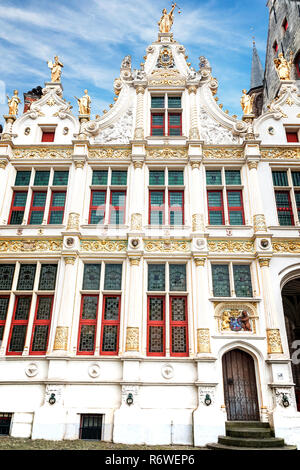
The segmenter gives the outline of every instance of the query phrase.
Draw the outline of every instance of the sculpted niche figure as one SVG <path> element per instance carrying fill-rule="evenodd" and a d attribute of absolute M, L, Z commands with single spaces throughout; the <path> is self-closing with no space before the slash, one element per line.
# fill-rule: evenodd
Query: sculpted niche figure
<path fill-rule="evenodd" d="M 277 58 L 274 59 L 274 62 L 278 76 L 280 80 L 290 80 L 291 78 L 291 72 L 293 60 L 292 58 L 294 53 L 290 52 L 290 60 L 288 61 L 285 59 L 283 53 L 279 53 Z"/>
<path fill-rule="evenodd" d="M 14 90 L 14 94 L 10 99 L 8 95 L 7 95 L 9 111 L 9 115 L 17 115 L 18 113 L 18 106 L 21 102 L 21 101 L 18 95 L 18 90 Z"/>
<path fill-rule="evenodd" d="M 252 96 L 248 95 L 246 90 L 245 89 L 241 91 L 243 94 L 241 98 L 240 103 L 244 113 L 244 115 L 247 115 L 252 114 L 253 104 L 254 98 L 253 94 Z"/>
<path fill-rule="evenodd" d="M 61 70 L 63 66 L 63 65 L 59 60 L 58 56 L 55 56 L 54 59 L 54 63 L 53 63 L 50 61 L 47 62 L 48 66 L 51 70 L 51 82 L 57 83 L 55 82 L 60 82 L 61 76 Z"/>
<path fill-rule="evenodd" d="M 170 13 L 168 14 L 166 8 L 164 8 L 162 12 L 162 16 L 159 22 L 158 23 L 159 27 L 159 31 L 162 33 L 166 33 L 170 32 L 174 20 L 173 15 L 174 10 L 176 6 L 176 2 L 175 4 L 172 4 L 172 7 Z"/>
<path fill-rule="evenodd" d="M 85 93 L 83 97 L 81 98 L 77 98 L 75 95 L 75 97 L 77 100 L 79 108 L 79 114 L 82 115 L 90 115 L 91 110 L 90 107 L 91 103 L 91 99 L 89 95 L 88 96 L 88 91 L 87 89 L 83 91 Z"/>

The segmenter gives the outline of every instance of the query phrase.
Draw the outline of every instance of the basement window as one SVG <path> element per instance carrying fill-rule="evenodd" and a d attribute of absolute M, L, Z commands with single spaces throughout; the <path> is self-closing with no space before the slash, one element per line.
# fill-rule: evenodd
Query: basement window
<path fill-rule="evenodd" d="M 11 413 L 0 413 L 0 435 L 9 435 L 10 433 L 10 427 L 11 423 L 12 415 Z"/>
<path fill-rule="evenodd" d="M 80 435 L 80 439 L 85 440 L 101 440 L 102 435 L 102 431 L 103 415 L 101 414 L 81 414 Z"/>

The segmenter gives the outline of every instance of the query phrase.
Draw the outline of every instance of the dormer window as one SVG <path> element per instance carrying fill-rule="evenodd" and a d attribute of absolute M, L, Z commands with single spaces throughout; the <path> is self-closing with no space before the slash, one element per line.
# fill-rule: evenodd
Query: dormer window
<path fill-rule="evenodd" d="M 165 93 L 167 94 L 153 95 L 151 97 L 151 136 L 182 136 L 182 120 L 181 95 L 176 95 Z"/>
<path fill-rule="evenodd" d="M 55 132 L 56 126 L 50 126 L 43 125 L 45 126 L 41 126 L 41 142 L 49 143 L 54 142 L 55 138 Z"/>
<path fill-rule="evenodd" d="M 294 143 L 300 142 L 299 141 L 299 133 L 298 129 L 286 129 L 286 134 L 287 142 Z"/>

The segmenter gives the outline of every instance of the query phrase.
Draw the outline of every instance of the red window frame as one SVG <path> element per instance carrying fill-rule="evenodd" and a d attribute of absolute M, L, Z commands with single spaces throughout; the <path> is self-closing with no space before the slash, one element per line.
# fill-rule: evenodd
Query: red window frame
<path fill-rule="evenodd" d="M 39 295 L 37 298 L 36 306 L 35 311 L 35 315 L 32 330 L 29 355 L 38 355 L 45 354 L 47 350 L 48 346 L 50 331 L 51 320 L 52 318 L 53 304 L 54 296 L 52 295 Z M 42 351 L 34 351 L 32 350 L 34 335 L 35 330 L 36 326 L 40 326 L 38 325 L 47 325 L 48 327 L 48 334 L 46 344 L 46 349 Z M 36 318 L 38 310 L 39 303 L 41 298 L 51 298 L 51 307 L 49 319 L 41 319 L 39 320 Z"/>
<path fill-rule="evenodd" d="M 168 211 L 169 223 L 171 226 L 171 211 L 176 212 L 181 212 L 182 217 L 182 221 L 181 225 L 184 225 L 184 191 L 170 190 L 169 189 L 168 196 Z M 181 201 L 182 203 L 181 208 L 179 208 L 176 206 L 171 206 L 170 196 L 174 193 L 180 193 L 182 197 Z"/>
<path fill-rule="evenodd" d="M 165 339 L 166 319 L 165 298 L 165 296 L 155 295 L 149 295 L 147 298 L 147 356 L 158 356 L 162 357 L 165 356 L 166 349 L 165 344 Z M 158 327 L 162 327 L 163 331 L 163 351 L 161 352 L 150 352 L 149 348 L 150 330 L 151 327 Z M 157 321 L 159 320 L 150 320 L 150 299 L 152 298 L 158 298 L 163 300 L 163 320 Z"/>
<path fill-rule="evenodd" d="M 207 190 L 207 200 L 208 208 L 209 224 L 211 224 L 210 219 L 210 212 L 215 211 L 220 211 L 222 214 L 222 225 L 224 225 L 225 224 L 224 211 L 223 190 Z M 221 194 L 221 206 L 210 206 L 209 203 L 209 199 L 208 195 L 211 193 L 216 193 Z"/>
<path fill-rule="evenodd" d="M 160 136 L 158 135 L 155 137 L 161 137 L 165 136 L 165 113 L 151 113 L 151 137 L 153 134 L 153 129 L 162 129 L 163 132 L 162 133 Z M 153 124 L 153 116 L 163 116 L 163 124 L 159 126 Z"/>
<path fill-rule="evenodd" d="M 115 211 L 119 211 L 123 209 L 123 214 L 124 214 L 122 223 L 121 224 L 121 225 L 125 223 L 126 217 L 126 191 L 122 190 L 111 190 L 110 195 L 110 206 L 109 221 L 110 225 L 112 223 L 111 220 L 112 212 Z M 124 206 L 113 206 L 112 203 L 112 197 L 114 193 L 124 193 L 125 196 L 124 201 Z"/>
<path fill-rule="evenodd" d="M 187 296 L 185 296 L 173 295 L 169 297 L 169 304 L 170 326 L 170 356 L 177 357 L 187 357 L 189 354 L 188 333 L 188 317 L 187 300 Z M 186 347 L 186 352 L 184 353 L 177 353 L 172 350 L 172 327 L 184 327 L 185 329 Z M 173 321 L 172 318 L 172 299 L 174 299 L 175 298 L 184 298 L 185 300 L 185 320 L 183 321 Z"/>
<path fill-rule="evenodd" d="M 23 219 L 24 221 L 24 216 L 27 199 L 28 195 L 28 191 L 14 191 L 12 200 L 10 212 L 9 216 L 9 220 L 8 224 L 10 224 L 12 215 L 12 212 L 23 212 Z M 26 194 L 26 201 L 24 206 L 14 206 L 15 197 L 17 193 L 20 194 L 18 193 Z"/>
<path fill-rule="evenodd" d="M 94 355 L 95 349 L 96 340 L 97 326 L 98 313 L 99 303 L 99 295 L 97 294 L 83 294 L 81 297 L 80 317 L 79 324 L 78 332 L 77 351 L 77 355 Z M 81 331 L 83 326 L 94 326 L 95 330 L 95 338 L 94 347 L 93 351 L 80 351 L 79 349 L 80 343 Z M 96 297 L 97 299 L 97 305 L 96 318 L 94 319 L 82 319 L 83 306 L 85 297 Z"/>
<path fill-rule="evenodd" d="M 297 131 L 293 132 L 290 132 L 286 131 L 286 134 L 287 142 L 296 143 L 294 142 L 299 142 L 298 133 Z"/>
<path fill-rule="evenodd" d="M 42 142 L 54 142 L 55 136 L 55 131 L 42 131 Z"/>
<path fill-rule="evenodd" d="M 291 202 L 290 191 L 277 191 L 276 189 L 275 194 L 275 201 L 276 199 L 276 194 L 278 193 L 287 194 L 288 196 L 288 207 L 279 207 L 276 202 L 277 213 L 279 216 L 279 212 L 287 212 L 290 214 L 291 218 L 291 226 L 295 225 L 294 216 Z"/>
<path fill-rule="evenodd" d="M 243 197 L 242 190 L 233 190 L 229 189 L 226 191 L 227 199 L 228 216 L 229 224 L 230 222 L 230 213 L 233 212 L 241 212 L 242 214 L 242 225 L 246 224 L 245 223 L 244 213 L 243 202 Z M 242 206 L 229 206 L 228 198 L 228 194 L 229 192 L 240 193 L 241 205 Z"/>
<path fill-rule="evenodd" d="M 101 332 L 100 353 L 102 355 L 118 355 L 119 347 L 120 322 L 121 299 L 121 295 L 107 294 L 103 296 L 102 315 Z M 109 326 L 117 326 L 117 333 L 116 350 L 114 351 L 103 351 L 103 335 L 104 327 L 108 325 Z M 105 309 L 105 303 L 107 298 L 108 298 L 111 297 L 119 298 L 119 302 L 118 319 L 116 320 L 106 320 L 104 319 Z"/>
<path fill-rule="evenodd" d="M 151 225 L 151 214 L 157 212 L 161 212 L 161 208 L 162 206 L 163 218 L 161 226 L 165 224 L 165 190 L 163 189 L 161 190 L 149 190 L 149 214 L 148 212 L 149 220 L 149 225 Z M 163 193 L 163 205 L 158 207 L 159 206 L 152 206 L 151 203 L 151 194 L 153 193 Z"/>
<path fill-rule="evenodd" d="M 105 190 L 91 190 L 90 206 L 89 215 L 89 224 L 91 224 L 91 219 L 92 211 L 95 210 L 99 209 L 103 209 L 104 213 L 103 223 L 104 223 L 105 215 L 106 203 L 107 191 Z M 92 204 L 93 198 L 93 194 L 96 193 L 105 193 L 105 200 L 104 205 L 100 206 L 93 206 Z M 126 195 L 125 196 L 126 198 Z"/>
<path fill-rule="evenodd" d="M 52 212 L 61 211 L 63 211 L 62 222 L 60 223 L 63 223 L 64 213 L 65 209 L 66 197 L 66 191 L 52 191 L 48 217 L 48 224 L 50 224 L 50 220 Z M 53 206 L 53 200 L 54 194 L 65 194 L 64 206 Z"/>
<path fill-rule="evenodd" d="M 10 329 L 9 337 L 7 345 L 7 349 L 6 354 L 9 355 L 22 355 L 23 351 L 17 352 L 19 351 L 9 351 L 10 344 L 13 330 L 14 326 L 21 325 L 26 325 L 25 341 L 24 344 L 25 345 L 27 333 L 28 325 L 29 318 L 32 300 L 32 295 L 17 295 L 15 299 L 13 314 Z M 24 320 L 15 320 L 15 315 L 18 303 L 20 298 L 24 298 L 25 297 L 30 297 L 31 301 L 29 305 L 28 317 Z"/>
<path fill-rule="evenodd" d="M 30 224 L 31 216 L 32 212 L 41 211 L 43 211 L 43 216 L 44 218 L 45 205 L 46 205 L 47 191 L 32 191 L 32 194 L 30 208 L 28 220 L 28 224 Z M 38 193 L 41 194 L 46 194 L 45 203 L 46 204 L 43 206 L 33 206 L 34 196 L 34 195 Z"/>
<path fill-rule="evenodd" d="M 6 316 L 4 320 L 1 320 L 0 318 L 0 328 L 2 325 L 4 329 L 5 327 L 7 315 L 7 311 L 6 313 Z M 5 298 L 5 299 L 9 299 L 11 297 L 8 295 L 2 295 L 1 294 L 0 299 Z M 9 306 L 9 300 L 8 302 L 8 308 Z M 4 334 L 4 331 L 3 332 Z M 3 341 L 3 338 L 2 339 Z"/>
<path fill-rule="evenodd" d="M 170 136 L 170 129 L 179 129 L 180 131 L 180 133 L 175 135 L 182 135 L 182 115 L 183 114 L 179 113 L 168 112 L 168 136 Z M 180 124 L 178 125 L 170 125 L 170 117 L 171 115 L 175 115 L 180 117 Z"/>

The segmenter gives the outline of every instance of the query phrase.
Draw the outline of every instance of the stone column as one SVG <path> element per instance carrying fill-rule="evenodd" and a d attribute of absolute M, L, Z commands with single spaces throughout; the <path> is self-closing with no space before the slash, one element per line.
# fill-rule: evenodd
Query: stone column
<path fill-rule="evenodd" d="M 188 90 L 190 97 L 190 122 L 189 139 L 192 140 L 199 140 L 200 138 L 199 130 L 198 126 L 197 107 L 196 97 L 197 91 L 197 87 L 195 86 L 190 86 L 189 85 Z"/>
<path fill-rule="evenodd" d="M 278 327 L 278 315 L 274 299 L 273 288 L 270 276 L 269 268 L 270 258 L 259 258 L 258 261 L 261 269 L 262 287 L 266 320 L 267 339 L 268 345 L 268 354 L 282 354 L 283 352 L 280 334 L 280 331 Z"/>
<path fill-rule="evenodd" d="M 138 86 L 136 89 L 137 99 L 136 118 L 136 122 L 134 134 L 134 138 L 136 139 L 143 140 L 144 138 L 144 98 L 145 88 L 142 86 Z"/>
<path fill-rule="evenodd" d="M 84 186 L 83 181 L 83 171 L 85 163 L 85 158 L 82 158 L 74 160 L 75 169 L 74 182 L 71 197 L 71 201 L 67 224 L 67 231 L 79 231 L 80 221 L 80 215 L 82 211 L 82 205 L 84 192 L 83 191 Z"/>
<path fill-rule="evenodd" d="M 261 192 L 258 180 L 257 170 L 258 166 L 258 160 L 249 160 L 247 163 L 249 169 L 250 181 L 250 188 L 251 202 L 253 210 L 253 220 L 254 232 L 258 232 L 261 231 L 266 232 L 267 230 L 265 218 L 263 211 Z"/>
<path fill-rule="evenodd" d="M 75 269 L 76 257 L 74 256 L 65 256 L 64 258 L 65 268 L 63 281 L 61 289 L 62 289 L 61 299 L 56 330 L 53 351 L 58 355 L 66 355 L 69 347 L 69 341 L 72 323 L 75 292 L 75 275 L 76 267 Z"/>
<path fill-rule="evenodd" d="M 126 355 L 137 355 L 140 351 L 140 330 L 142 307 L 142 296 L 137 294 L 142 292 L 142 277 L 140 274 L 140 264 L 141 256 L 129 256 L 130 268 L 130 284 L 128 296 L 129 296 L 129 301 L 126 334 L 126 342 L 125 349 Z"/>
<path fill-rule="evenodd" d="M 194 260 L 196 273 L 195 280 L 195 284 L 193 287 L 195 298 L 196 324 L 197 332 L 197 355 L 200 355 L 204 353 L 211 353 L 210 340 L 209 320 L 208 316 L 207 307 L 208 300 L 207 299 L 207 275 L 205 267 L 206 259 L 202 257 L 194 256 Z"/>

